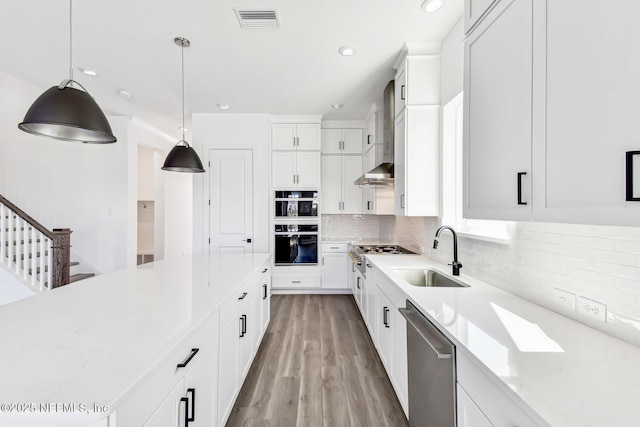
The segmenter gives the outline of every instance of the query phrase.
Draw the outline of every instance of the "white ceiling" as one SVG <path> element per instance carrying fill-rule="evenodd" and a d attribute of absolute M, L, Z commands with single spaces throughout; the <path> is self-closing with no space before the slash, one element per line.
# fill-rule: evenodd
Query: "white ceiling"
<path fill-rule="evenodd" d="M 180 48 L 172 42 L 175 36 L 187 37 L 193 45 L 185 50 L 186 113 L 220 112 L 216 103 L 229 103 L 231 113 L 322 114 L 328 119 L 347 120 L 364 118 L 372 102 L 380 101 L 385 84 L 395 74 L 392 65 L 404 42 L 441 41 L 462 15 L 464 0 L 447 0 L 438 13 L 426 14 L 420 8 L 422 0 L 165 0 L 76 0 L 73 5 L 73 52 L 74 76 L 96 99 L 106 113 L 136 116 L 178 139 L 181 119 L 180 70 Z M 45 89 L 62 81 L 68 74 L 68 0 L 3 0 L 0 27 L 3 42 L 0 47 L 1 70 Z M 276 30 L 241 30 L 233 7 L 248 8 L 277 7 L 281 28 Z M 337 49 L 346 44 L 357 46 L 358 54 L 352 57 L 339 56 Z M 98 77 L 89 77 L 76 70 L 80 66 L 91 67 L 100 73 Z M 117 96 L 117 89 L 128 89 L 134 95 L 128 100 Z M 345 108 L 335 111 L 329 105 L 343 103 Z"/>

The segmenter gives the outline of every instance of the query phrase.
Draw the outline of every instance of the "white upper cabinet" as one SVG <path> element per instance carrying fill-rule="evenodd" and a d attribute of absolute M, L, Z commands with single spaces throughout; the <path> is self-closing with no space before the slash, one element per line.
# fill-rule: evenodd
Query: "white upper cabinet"
<path fill-rule="evenodd" d="M 400 115 L 395 120 L 394 165 L 394 172 L 395 216 L 436 216 L 440 215 L 439 196 L 439 167 L 438 146 L 440 111 L 439 105 L 427 106 L 406 107 Z"/>
<path fill-rule="evenodd" d="M 321 148 L 320 143 L 321 139 L 320 135 L 321 127 L 319 123 L 301 123 L 295 124 L 291 123 L 275 123 L 271 125 L 271 146 L 272 150 L 302 150 L 317 151 Z"/>
<path fill-rule="evenodd" d="M 322 129 L 322 152 L 326 154 L 361 154 L 363 146 L 363 133 L 362 129 Z"/>
<path fill-rule="evenodd" d="M 612 0 L 604 7 L 595 3 L 575 0 L 549 0 L 538 6 L 534 22 L 540 22 L 541 34 L 540 46 L 544 47 L 537 56 L 541 61 L 534 77 L 534 94 L 541 95 L 534 102 L 534 164 L 536 168 L 534 187 L 534 219 L 547 221 L 640 226 L 640 201 L 626 201 L 626 178 L 625 169 L 626 151 L 640 151 L 640 28 L 636 22 L 640 12 L 640 1 Z M 632 180 L 635 184 L 633 197 L 640 198 L 640 156 L 635 156 L 635 169 Z"/>
<path fill-rule="evenodd" d="M 499 0 L 465 0 L 464 25 L 465 33 L 468 33 L 479 20 L 488 10 L 491 6 Z"/>
<path fill-rule="evenodd" d="M 469 218 L 513 220 L 525 220 L 531 218 L 531 189 L 532 101 L 532 0 L 502 0 L 470 35 L 465 42 L 465 70 L 464 91 L 465 95 L 464 132 L 464 217 Z"/>
<path fill-rule="evenodd" d="M 321 210 L 323 214 L 362 214 L 362 189 L 353 182 L 362 175 L 362 156 L 346 155 L 342 156 L 336 155 L 322 155 L 322 178 L 321 195 L 322 199 Z"/>
<path fill-rule="evenodd" d="M 320 185 L 320 152 L 306 152 L 284 151 L 282 152 L 272 152 L 272 187 L 277 188 L 318 188 Z"/>
<path fill-rule="evenodd" d="M 640 11 L 640 3 L 623 0 L 609 2 L 606 8 L 577 0 L 550 0 L 543 2 L 528 0 L 502 0 L 495 3 L 471 31 L 465 42 L 465 175 L 464 216 L 468 218 L 541 221 L 640 226 L 640 202 L 632 199 L 640 199 L 640 155 L 627 157 L 627 153 L 640 151 L 640 45 L 640 29 L 633 20 Z"/>
<path fill-rule="evenodd" d="M 398 63 L 397 72 L 395 78 L 395 116 L 397 117 L 403 110 L 406 106 L 429 105 L 439 105 L 440 60 L 440 54 L 434 54 L 418 55 L 408 54 Z"/>

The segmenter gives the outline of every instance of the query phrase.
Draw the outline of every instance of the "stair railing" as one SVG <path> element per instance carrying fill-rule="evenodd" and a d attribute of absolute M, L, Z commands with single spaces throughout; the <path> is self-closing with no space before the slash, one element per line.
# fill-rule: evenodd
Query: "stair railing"
<path fill-rule="evenodd" d="M 31 286 L 40 290 L 52 289 L 69 283 L 70 269 L 70 229 L 55 229 L 49 230 L 31 217 L 6 198 L 0 195 L 0 263 L 12 271 Z"/>

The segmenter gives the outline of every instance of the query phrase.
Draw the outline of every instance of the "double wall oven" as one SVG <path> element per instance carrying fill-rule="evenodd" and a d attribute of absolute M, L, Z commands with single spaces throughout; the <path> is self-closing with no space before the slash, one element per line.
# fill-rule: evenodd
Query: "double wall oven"
<path fill-rule="evenodd" d="M 286 266 L 318 265 L 318 247 L 320 226 L 319 221 L 318 191 L 293 191 L 275 191 L 274 204 L 274 265 Z"/>

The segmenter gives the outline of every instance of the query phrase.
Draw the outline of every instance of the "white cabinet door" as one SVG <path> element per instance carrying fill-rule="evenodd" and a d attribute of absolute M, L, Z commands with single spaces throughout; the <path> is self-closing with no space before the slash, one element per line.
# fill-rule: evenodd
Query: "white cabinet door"
<path fill-rule="evenodd" d="M 272 150 L 295 150 L 296 148 L 295 140 L 296 134 L 296 124 L 271 124 L 271 144 Z"/>
<path fill-rule="evenodd" d="M 350 259 L 346 253 L 327 253 L 322 256 L 322 288 L 340 289 L 348 287 L 348 276 Z"/>
<path fill-rule="evenodd" d="M 322 155 L 322 170 L 321 201 L 320 205 L 322 214 L 337 214 L 341 213 L 342 201 L 342 160 L 341 156 L 331 155 Z"/>
<path fill-rule="evenodd" d="M 546 24 L 546 41 L 543 45 L 547 49 L 536 56 L 546 59 L 546 67 L 537 68 L 533 81 L 547 83 L 533 92 L 542 96 L 534 114 L 534 166 L 534 219 L 547 221 L 640 226 L 640 201 L 626 202 L 625 152 L 640 150 L 640 60 L 640 28 L 635 22 L 640 10 L 640 2 L 617 0 L 607 3 L 608 8 L 601 8 L 596 3 L 574 0 L 546 1 L 546 13 L 535 11 L 537 17 Z M 635 198 L 640 191 L 640 165 L 636 161 Z"/>
<path fill-rule="evenodd" d="M 214 377 L 214 369 L 217 365 L 217 360 L 218 348 L 216 339 L 214 344 L 209 345 L 208 348 L 201 352 L 198 359 L 185 376 L 185 392 L 183 396 L 188 398 L 188 416 L 194 420 L 188 423 L 190 427 L 209 427 L 215 424 L 215 420 L 216 384 Z"/>
<path fill-rule="evenodd" d="M 272 152 L 272 186 L 275 188 L 288 188 L 295 187 L 296 176 L 296 152 L 292 151 L 284 151 L 282 152 Z"/>
<path fill-rule="evenodd" d="M 354 184 L 354 181 L 362 175 L 362 156 L 348 156 L 342 156 L 342 213 L 347 214 L 362 214 L 362 201 L 363 193 L 362 188 Z"/>
<path fill-rule="evenodd" d="M 363 205 L 362 209 L 364 214 L 374 214 L 375 212 L 376 186 L 367 186 L 362 189 L 363 195 Z M 364 158 L 364 165 L 363 172 L 365 173 L 373 169 L 376 165 L 376 151 L 378 151 L 374 148 L 367 152 Z"/>
<path fill-rule="evenodd" d="M 458 427 L 493 427 L 493 425 L 482 412 L 465 391 L 458 383 L 457 385 L 457 423 Z"/>
<path fill-rule="evenodd" d="M 246 296 L 243 304 L 239 311 L 239 327 L 240 331 L 239 336 L 239 375 L 240 387 L 242 380 L 246 375 L 249 370 L 255 344 L 254 335 L 259 332 L 254 329 L 258 323 L 256 319 L 260 317 L 260 312 L 255 306 L 257 294 L 255 288 Z"/>
<path fill-rule="evenodd" d="M 182 426 L 184 422 L 184 417 L 186 406 L 180 399 L 184 396 L 184 379 L 182 379 L 169 394 L 163 402 L 154 413 L 147 421 L 144 425 L 144 427 L 175 427 Z"/>
<path fill-rule="evenodd" d="M 404 111 L 395 119 L 394 158 L 394 183 L 395 205 L 395 216 L 404 216 L 405 214 L 406 203 L 405 196 L 405 176 L 406 172 L 405 165 L 406 126 L 405 119 L 405 113 Z"/>
<path fill-rule="evenodd" d="M 322 129 L 322 153 L 329 154 L 340 154 L 342 151 L 342 129 Z"/>
<path fill-rule="evenodd" d="M 319 151 L 321 148 L 321 124 L 296 124 L 297 150 L 302 150 Z"/>
<path fill-rule="evenodd" d="M 354 292 L 356 303 L 360 311 L 363 318 L 365 316 L 363 307 L 362 296 L 363 286 L 364 280 L 362 275 L 359 270 L 356 270 L 356 273 L 354 277 L 355 280 L 354 285 Z"/>
<path fill-rule="evenodd" d="M 377 294 L 377 318 L 378 322 L 377 329 L 377 338 L 376 342 L 380 358 L 388 373 L 391 377 L 390 365 L 391 359 L 391 336 L 392 332 L 389 317 L 393 306 L 383 292 L 376 285 L 374 290 Z"/>
<path fill-rule="evenodd" d="M 479 19 L 488 9 L 496 0 L 465 0 L 464 25 L 464 29 L 466 34 L 474 26 Z"/>
<path fill-rule="evenodd" d="M 270 320 L 270 306 L 271 294 L 270 277 L 266 275 L 260 288 L 261 294 L 261 332 L 263 336 L 269 324 Z"/>
<path fill-rule="evenodd" d="M 465 71 L 464 154 L 466 175 L 464 182 L 464 218 L 522 220 L 531 219 L 531 155 L 532 133 L 532 0 L 503 0 L 465 41 Z"/>
<path fill-rule="evenodd" d="M 321 156 L 320 152 L 296 152 L 296 163 L 297 187 L 318 188 L 321 184 L 321 177 L 320 179 L 321 171 Z"/>
<path fill-rule="evenodd" d="M 343 145 L 342 154 L 362 154 L 363 140 L 363 133 L 362 129 L 342 129 L 342 136 Z"/>
<path fill-rule="evenodd" d="M 376 119 L 377 121 L 376 113 L 372 113 L 367 122 L 366 135 L 365 133 L 363 144 L 363 152 L 366 152 L 376 144 Z"/>
<path fill-rule="evenodd" d="M 396 117 L 401 113 L 405 107 L 406 103 L 407 82 L 406 63 L 406 58 L 402 63 L 397 72 L 395 78 L 394 88 L 395 104 L 395 113 Z"/>
<path fill-rule="evenodd" d="M 237 391 L 239 387 L 240 374 L 239 369 L 239 337 L 241 330 L 240 320 L 238 316 L 233 316 L 224 327 L 221 331 L 219 337 L 219 359 L 218 386 L 218 425 L 223 426 L 229 415 L 232 409 Z"/>

